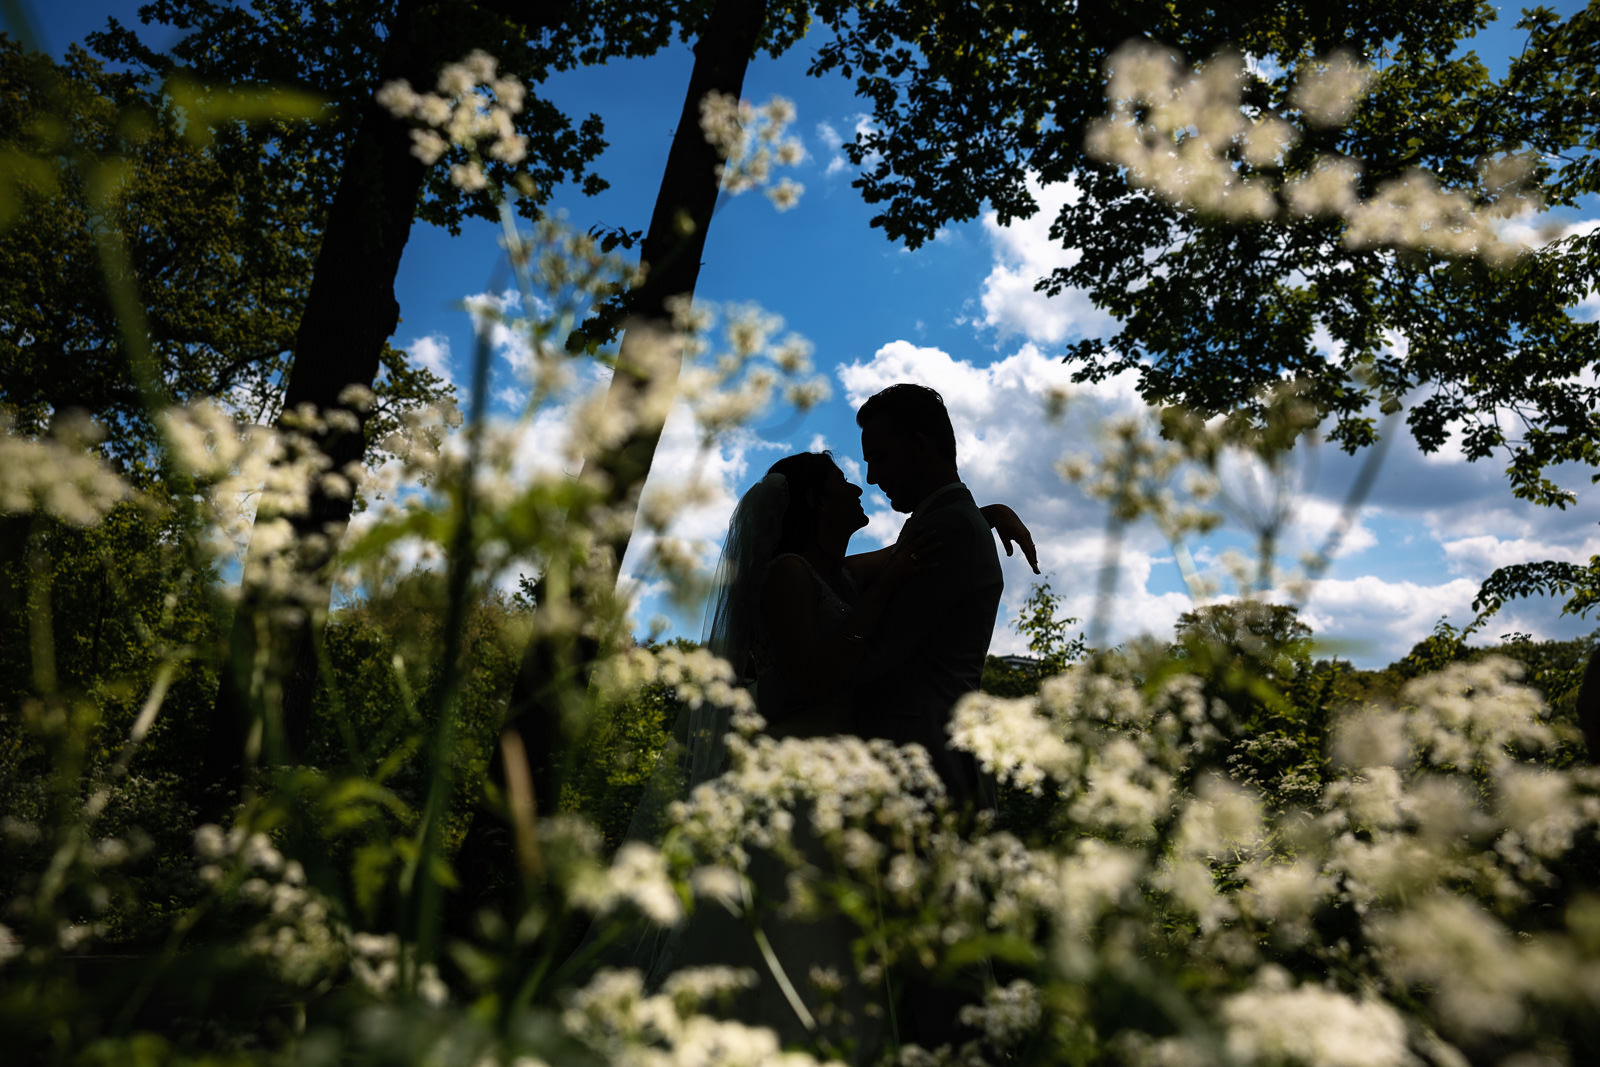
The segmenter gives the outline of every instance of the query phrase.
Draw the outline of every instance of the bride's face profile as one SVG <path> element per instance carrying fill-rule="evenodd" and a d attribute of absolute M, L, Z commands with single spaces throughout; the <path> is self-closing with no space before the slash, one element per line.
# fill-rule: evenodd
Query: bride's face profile
<path fill-rule="evenodd" d="M 816 510 L 819 532 L 842 533 L 847 536 L 868 524 L 868 519 L 861 504 L 862 488 L 848 481 L 836 468 L 834 474 L 825 479 L 819 489 L 816 504 Z"/>

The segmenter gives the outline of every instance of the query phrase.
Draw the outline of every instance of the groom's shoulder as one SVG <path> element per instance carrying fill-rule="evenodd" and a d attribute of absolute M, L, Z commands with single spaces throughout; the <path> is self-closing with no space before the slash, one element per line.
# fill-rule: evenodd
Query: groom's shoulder
<path fill-rule="evenodd" d="M 969 522 L 975 519 L 987 525 L 969 489 L 964 485 L 957 484 L 943 492 L 929 504 L 929 513 L 942 515 L 948 518 L 957 518 Z"/>
<path fill-rule="evenodd" d="M 934 493 L 924 506 L 930 512 L 956 510 L 978 510 L 970 490 L 961 482 L 950 484 Z"/>
<path fill-rule="evenodd" d="M 977 506 L 969 490 L 963 485 L 957 485 L 940 494 L 938 498 L 929 502 L 922 521 L 930 528 L 938 529 L 942 536 L 956 544 L 989 540 L 990 534 L 987 521 Z"/>

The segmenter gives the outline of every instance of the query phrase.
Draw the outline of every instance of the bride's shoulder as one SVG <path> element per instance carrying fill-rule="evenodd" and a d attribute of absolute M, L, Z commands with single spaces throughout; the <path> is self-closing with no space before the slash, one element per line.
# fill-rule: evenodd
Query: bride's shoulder
<path fill-rule="evenodd" d="M 802 555 L 792 553 L 783 553 L 772 558 L 767 567 L 765 581 L 768 586 L 775 582 L 790 582 L 809 581 L 811 576 L 811 566 Z"/>

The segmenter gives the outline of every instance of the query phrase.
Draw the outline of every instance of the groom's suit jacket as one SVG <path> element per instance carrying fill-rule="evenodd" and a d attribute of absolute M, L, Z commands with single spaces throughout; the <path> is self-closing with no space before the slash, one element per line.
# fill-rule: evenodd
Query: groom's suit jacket
<path fill-rule="evenodd" d="M 939 542 L 939 565 L 908 580 L 890 601 L 865 650 L 855 696 L 856 719 L 862 736 L 884 738 L 900 744 L 921 743 L 930 755 L 956 806 L 993 807 L 993 783 L 980 773 L 970 754 L 950 749 L 947 730 L 953 707 L 962 695 L 978 688 L 1003 588 L 1003 579 L 991 530 L 966 487 L 957 481 L 938 490 L 919 505 L 903 526 L 901 540 L 921 530 L 934 530 Z"/>

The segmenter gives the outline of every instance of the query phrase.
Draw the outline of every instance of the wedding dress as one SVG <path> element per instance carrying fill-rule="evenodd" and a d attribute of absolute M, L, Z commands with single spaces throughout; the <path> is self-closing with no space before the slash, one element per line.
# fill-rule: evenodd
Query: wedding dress
<path fill-rule="evenodd" d="M 759 711 L 767 723 L 767 732 L 776 737 L 820 737 L 852 732 L 850 680 L 842 675 L 827 679 L 831 664 L 786 665 L 782 656 L 773 648 L 764 627 L 758 623 L 755 645 L 752 651 L 754 670 L 754 694 Z M 774 556 L 772 565 L 784 559 L 801 560 L 816 585 L 816 602 L 812 605 L 788 605 L 784 610 L 791 615 L 802 611 L 810 616 L 808 625 L 824 638 L 840 634 L 852 607 L 805 557 L 790 552 Z M 855 591 L 846 574 L 847 591 L 853 596 Z M 807 678 L 796 677 L 796 670 L 806 672 Z M 819 688 L 818 676 L 825 680 Z"/>
<path fill-rule="evenodd" d="M 753 849 L 747 874 L 750 892 L 745 913 L 737 916 L 710 901 L 701 901 L 687 923 L 660 940 L 647 972 L 651 986 L 683 967 L 714 965 L 744 967 L 756 972 L 756 986 L 732 1005 L 733 1018 L 773 1029 L 785 1045 L 815 1046 L 820 1039 L 855 1062 L 869 1062 L 883 1042 L 882 1015 L 867 1006 L 880 998 L 856 981 L 852 944 L 860 930 L 834 909 L 800 918 L 785 914 L 789 901 L 791 867 L 774 853 Z M 826 678 L 829 663 L 793 664 L 774 647 L 760 617 L 761 590 L 771 566 L 786 558 L 802 559 L 815 584 L 813 602 L 781 606 L 792 623 L 814 627 L 820 637 L 836 636 L 844 626 L 853 606 L 803 555 L 772 553 L 787 501 L 787 487 L 782 475 L 769 475 L 742 499 L 733 519 L 718 570 L 718 591 L 707 633 L 707 646 L 734 665 L 740 679 L 750 684 L 768 735 L 776 739 L 819 738 L 853 731 L 849 677 Z M 706 707 L 690 714 L 686 757 L 688 789 L 727 769 L 727 711 Z M 807 810 L 794 811 L 793 843 L 804 864 L 830 875 L 834 865 L 823 843 L 812 834 Z M 772 955 L 761 950 L 758 928 Z"/>

